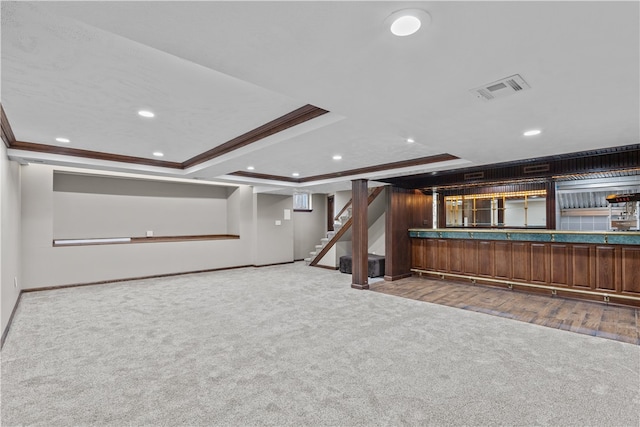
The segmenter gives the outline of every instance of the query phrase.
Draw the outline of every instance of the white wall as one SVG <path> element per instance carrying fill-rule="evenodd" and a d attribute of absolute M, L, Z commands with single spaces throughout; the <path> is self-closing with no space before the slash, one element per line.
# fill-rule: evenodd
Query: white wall
<path fill-rule="evenodd" d="M 323 194 L 314 194 L 312 200 L 312 212 L 293 212 L 294 240 L 294 259 L 301 260 L 310 256 L 310 252 L 315 251 L 315 246 L 321 244 L 320 239 L 326 236 L 327 228 L 327 197 Z"/>
<path fill-rule="evenodd" d="M 101 238 L 118 237 L 144 237 L 147 231 L 152 231 L 154 236 L 176 236 L 222 234 L 228 234 L 227 229 L 227 188 L 197 183 L 164 182 L 118 177 L 60 173 L 55 172 L 53 184 L 53 235 L 54 239 Z"/>
<path fill-rule="evenodd" d="M 23 168 L 18 163 L 8 160 L 5 144 L 0 140 L 0 238 L 1 306 L 1 326 L 3 335 L 9 319 L 18 298 L 22 282 L 20 249 L 21 209 L 20 193 L 21 185 L 21 172 Z M 18 278 L 18 287 L 14 287 L 14 278 Z"/>
<path fill-rule="evenodd" d="M 45 165 L 31 165 L 22 168 L 22 259 L 29 261 L 24 269 L 23 288 L 34 288 L 167 274 L 255 264 L 252 257 L 253 233 L 253 193 L 251 187 L 243 186 L 238 189 L 239 193 L 233 193 L 233 203 L 238 207 L 236 224 L 241 238 L 236 240 L 218 240 L 90 246 L 62 247 L 53 247 L 54 215 L 53 167 Z"/>
<path fill-rule="evenodd" d="M 523 226 L 525 222 L 524 200 L 517 199 L 515 200 L 507 200 L 504 212 L 504 222 L 506 227 Z M 529 199 L 527 205 L 527 226 L 546 226 L 546 199 Z"/>
<path fill-rule="evenodd" d="M 368 253 L 372 254 L 381 255 L 385 255 L 385 240 L 386 214 L 382 213 L 376 221 L 369 227 L 368 234 Z M 384 197 L 381 195 L 377 197 Z"/>
<path fill-rule="evenodd" d="M 337 191 L 334 196 L 334 218 L 351 199 L 352 197 L 352 193 L 350 189 L 345 191 Z"/>
<path fill-rule="evenodd" d="M 293 215 L 289 220 L 285 219 L 284 211 L 287 209 L 292 213 L 293 201 L 292 196 L 275 195 L 267 194 L 254 194 L 256 242 L 255 249 L 255 265 L 264 265 L 288 262 L 293 262 L 294 258 L 293 243 Z M 280 225 L 275 225 L 277 221 Z"/>
<path fill-rule="evenodd" d="M 239 188 L 230 188 L 228 191 L 227 206 L 227 210 L 226 214 L 227 220 L 227 233 L 231 234 L 240 235 L 240 218 L 238 214 L 242 208 L 242 193 Z"/>

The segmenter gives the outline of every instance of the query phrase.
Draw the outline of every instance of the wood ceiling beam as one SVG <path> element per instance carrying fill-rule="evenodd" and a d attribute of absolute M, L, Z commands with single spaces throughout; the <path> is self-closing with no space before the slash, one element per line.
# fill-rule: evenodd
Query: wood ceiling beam
<path fill-rule="evenodd" d="M 248 145 L 302 123 L 306 122 L 329 112 L 328 111 L 312 105 L 308 104 L 282 116 L 248 132 L 196 156 L 182 163 L 184 169 L 191 167 L 231 152 Z"/>
<path fill-rule="evenodd" d="M 3 107 L 0 103 L 0 120 L 1 138 L 7 147 L 8 148 L 12 147 L 16 140 L 15 136 L 12 130 L 5 112 Z"/>

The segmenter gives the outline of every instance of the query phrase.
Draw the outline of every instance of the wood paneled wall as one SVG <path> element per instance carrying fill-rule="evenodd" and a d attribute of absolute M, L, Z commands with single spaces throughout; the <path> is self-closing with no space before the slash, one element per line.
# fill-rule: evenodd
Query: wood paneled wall
<path fill-rule="evenodd" d="M 612 147 L 595 150 L 558 155 L 466 168 L 420 174 L 401 177 L 396 177 L 380 180 L 396 186 L 412 189 L 448 186 L 452 185 L 466 187 L 482 183 L 518 181 L 524 179 L 549 179 L 559 176 L 567 177 L 587 173 L 602 173 L 606 176 L 617 176 L 614 171 L 636 170 L 640 164 L 640 143 L 618 147 Z"/>
<path fill-rule="evenodd" d="M 562 289 L 587 291 L 581 295 L 567 290 L 566 296 L 602 300 L 601 296 L 588 294 L 588 292 L 607 293 L 612 301 L 621 304 L 640 306 L 640 301 L 620 298 L 615 296 L 628 296 L 640 298 L 640 246 L 595 244 L 579 244 L 544 242 L 529 242 L 451 239 L 431 239 L 411 238 L 411 254 L 412 268 L 425 271 L 447 273 L 475 278 L 480 283 L 484 277 L 489 282 L 496 284 L 491 280 L 502 280 L 510 282 L 546 286 L 559 289 L 558 294 L 562 294 Z"/>
<path fill-rule="evenodd" d="M 417 190 L 408 190 L 396 187 L 390 187 L 387 193 L 385 244 L 385 280 L 397 280 L 401 278 L 411 276 L 410 240 L 408 234 L 408 228 L 431 226 L 433 221 L 432 212 L 432 196 L 426 195 Z"/>

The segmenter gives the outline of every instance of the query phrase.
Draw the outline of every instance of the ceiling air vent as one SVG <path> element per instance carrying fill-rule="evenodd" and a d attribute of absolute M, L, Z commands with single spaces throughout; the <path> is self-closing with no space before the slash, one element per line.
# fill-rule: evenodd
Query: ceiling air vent
<path fill-rule="evenodd" d="M 516 74 L 471 90 L 469 91 L 476 97 L 485 101 L 489 101 L 511 95 L 531 88 L 529 85 L 520 75 Z"/>

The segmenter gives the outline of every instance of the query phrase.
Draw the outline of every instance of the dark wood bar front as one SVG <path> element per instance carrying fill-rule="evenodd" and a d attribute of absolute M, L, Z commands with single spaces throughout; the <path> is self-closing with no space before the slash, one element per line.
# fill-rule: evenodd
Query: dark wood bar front
<path fill-rule="evenodd" d="M 635 242 L 640 239 L 640 233 L 587 233 L 548 231 L 492 230 L 487 232 L 443 229 L 410 229 L 412 273 L 434 275 L 450 279 L 471 281 L 535 292 L 635 306 L 640 306 L 640 245 Z"/>

